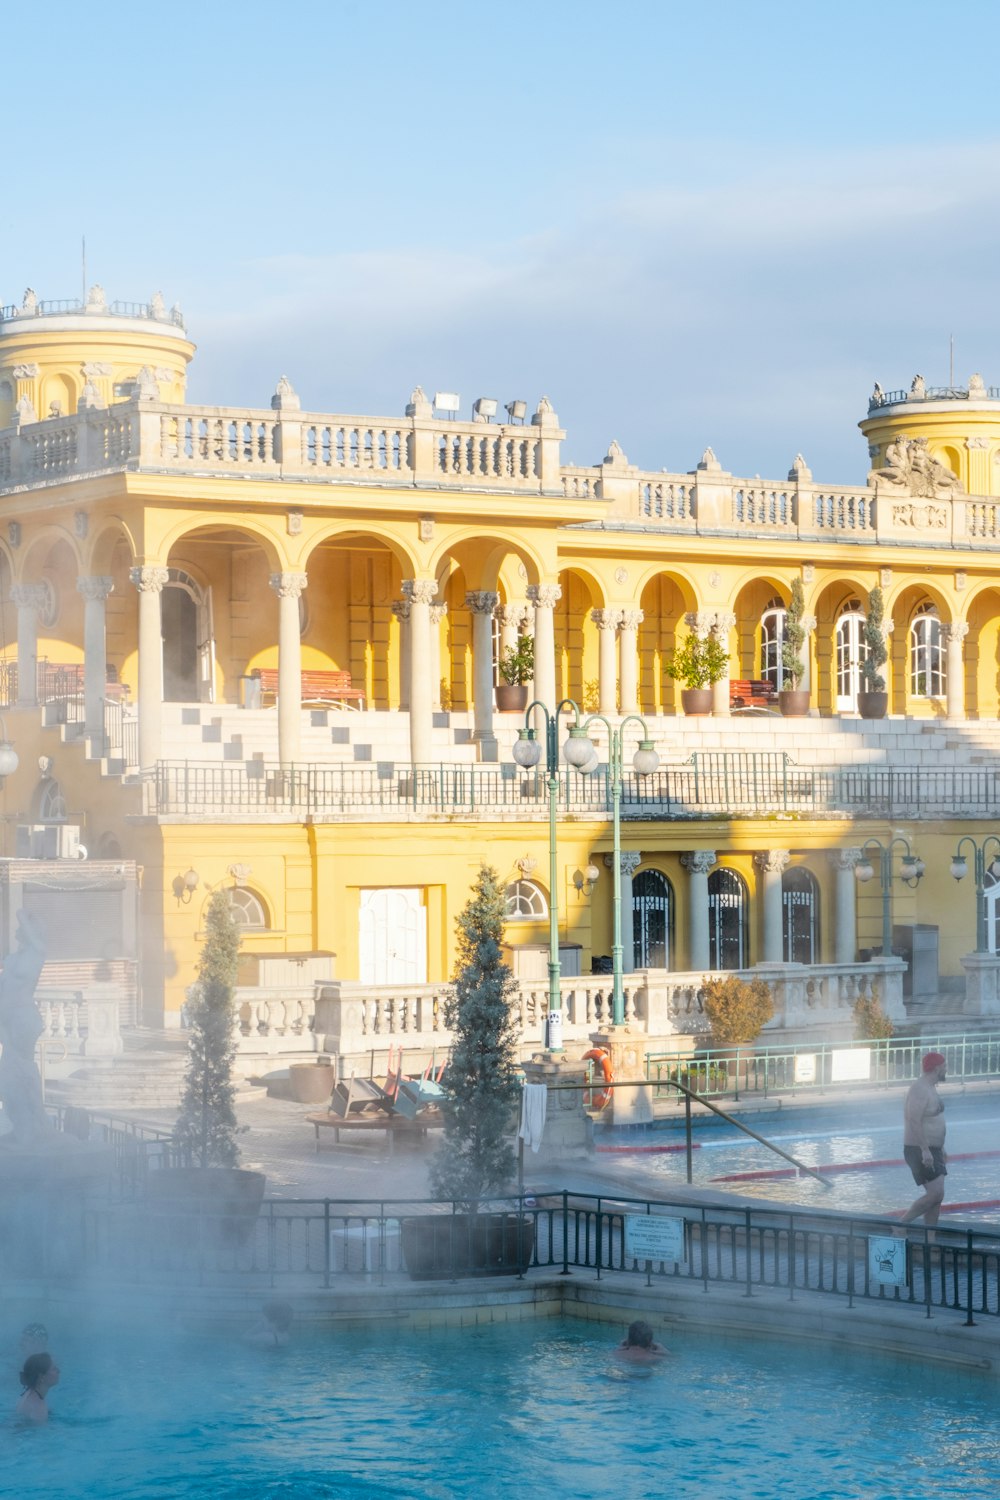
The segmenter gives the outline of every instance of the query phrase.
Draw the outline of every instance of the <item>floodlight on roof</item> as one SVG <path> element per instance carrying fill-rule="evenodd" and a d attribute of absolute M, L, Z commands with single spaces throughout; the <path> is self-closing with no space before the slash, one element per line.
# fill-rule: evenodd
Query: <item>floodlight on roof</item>
<path fill-rule="evenodd" d="M 505 409 L 511 422 L 518 422 L 523 424 L 526 416 L 527 408 L 526 402 L 522 400 L 513 400 L 506 404 Z"/>
<path fill-rule="evenodd" d="M 473 407 L 474 417 L 482 421 L 487 421 L 496 416 L 498 408 L 498 400 L 491 398 L 478 398 L 475 402 Z"/>
<path fill-rule="evenodd" d="M 454 415 L 460 410 L 460 397 L 457 393 L 449 392 L 436 392 L 433 399 L 434 409 L 439 412 L 444 412 Z"/>

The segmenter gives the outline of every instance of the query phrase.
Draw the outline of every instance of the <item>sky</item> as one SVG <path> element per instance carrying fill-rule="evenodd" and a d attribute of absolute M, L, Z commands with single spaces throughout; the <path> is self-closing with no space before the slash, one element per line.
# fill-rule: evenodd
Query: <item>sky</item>
<path fill-rule="evenodd" d="M 876 379 L 887 389 L 948 382 L 951 337 L 956 383 L 975 372 L 1000 385 L 1000 129 L 987 68 L 1000 43 L 1000 5 L 974 0 L 948 10 L 926 1 L 600 0 L 430 6 L 391 0 L 204 1 L 145 7 L 50 0 L 36 46 L 23 35 L 5 63 L 6 187 L 0 218 L 0 302 L 80 295 L 84 235 L 88 277 L 115 299 L 180 302 L 197 352 L 187 391 L 193 403 L 266 408 L 279 375 L 288 375 L 308 411 L 400 416 L 414 386 L 460 393 L 465 416 L 476 397 L 550 399 L 566 432 L 564 462 L 598 463 L 613 438 L 642 469 L 690 470 L 708 444 L 734 474 L 780 479 L 800 451 L 819 480 L 862 483 L 869 461 L 857 427 Z"/>

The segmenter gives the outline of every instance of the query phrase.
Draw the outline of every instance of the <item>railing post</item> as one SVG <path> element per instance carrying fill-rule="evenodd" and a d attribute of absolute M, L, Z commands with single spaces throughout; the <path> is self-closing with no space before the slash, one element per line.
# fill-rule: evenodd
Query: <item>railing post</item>
<path fill-rule="evenodd" d="M 972 1260 L 973 1248 L 973 1233 L 970 1228 L 966 1233 L 966 1248 L 967 1264 L 966 1283 L 967 1317 L 964 1326 L 970 1327 L 975 1325 L 972 1308 L 973 1286 Z"/>
<path fill-rule="evenodd" d="M 565 1276 L 569 1275 L 568 1226 L 568 1192 L 564 1189 L 562 1194 L 563 1206 L 563 1265 L 561 1274 Z"/>

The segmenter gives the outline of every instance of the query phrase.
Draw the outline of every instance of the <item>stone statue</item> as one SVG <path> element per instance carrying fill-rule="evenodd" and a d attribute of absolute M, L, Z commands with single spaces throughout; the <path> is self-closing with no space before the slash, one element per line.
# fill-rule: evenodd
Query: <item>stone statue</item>
<path fill-rule="evenodd" d="M 886 446 L 884 467 L 869 471 L 868 480 L 878 490 L 887 490 L 895 495 L 905 492 L 914 497 L 930 499 L 952 498 L 963 489 L 957 475 L 931 454 L 925 437 L 908 440 L 897 433 Z"/>
<path fill-rule="evenodd" d="M 968 384 L 968 392 L 970 399 L 981 399 L 986 397 L 987 391 L 984 381 L 980 373 L 974 373 L 970 378 Z"/>
<path fill-rule="evenodd" d="M 917 374 L 911 383 L 910 392 L 910 396 L 915 399 L 924 399 L 926 395 L 926 386 L 925 381 L 922 375 Z"/>
<path fill-rule="evenodd" d="M 879 382 L 875 382 L 874 388 L 870 403 L 873 406 L 879 406 L 883 403 L 884 397 L 884 392 Z"/>
<path fill-rule="evenodd" d="M 153 319 L 164 320 L 166 309 L 164 299 L 161 292 L 158 291 L 153 294 L 149 304 L 150 314 Z"/>
<path fill-rule="evenodd" d="M 33 999 L 45 957 L 45 949 L 41 928 L 36 918 L 22 910 L 17 913 L 16 947 L 6 959 L 0 972 L 0 1102 L 3 1108 L 3 1118 L 12 1130 L 0 1138 L 0 1145 L 31 1146 L 51 1136 L 52 1127 L 44 1107 L 41 1079 L 34 1058 L 35 1048 L 44 1025 Z"/>
<path fill-rule="evenodd" d="M 38 300 L 35 291 L 29 287 L 24 290 L 21 310 L 25 313 L 35 313 L 37 310 L 37 304 Z"/>

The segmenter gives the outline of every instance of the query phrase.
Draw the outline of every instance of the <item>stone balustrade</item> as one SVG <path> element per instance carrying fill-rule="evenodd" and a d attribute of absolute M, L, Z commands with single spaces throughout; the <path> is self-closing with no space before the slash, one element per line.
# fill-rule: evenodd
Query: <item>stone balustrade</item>
<path fill-rule="evenodd" d="M 122 1053 L 123 1047 L 120 1025 L 121 991 L 118 985 L 92 985 L 85 990 L 37 989 L 36 1004 L 43 1024 L 39 1045 L 63 1043 L 67 1055 L 91 1058 L 112 1058 Z"/>
<path fill-rule="evenodd" d="M 315 1012 L 315 1003 L 312 987 L 305 986 L 298 990 L 291 990 L 286 986 L 275 987 L 237 986 L 235 993 L 235 1037 L 239 1053 L 283 1054 L 293 1052 L 313 1053 L 314 1049 L 313 1019 Z"/>

